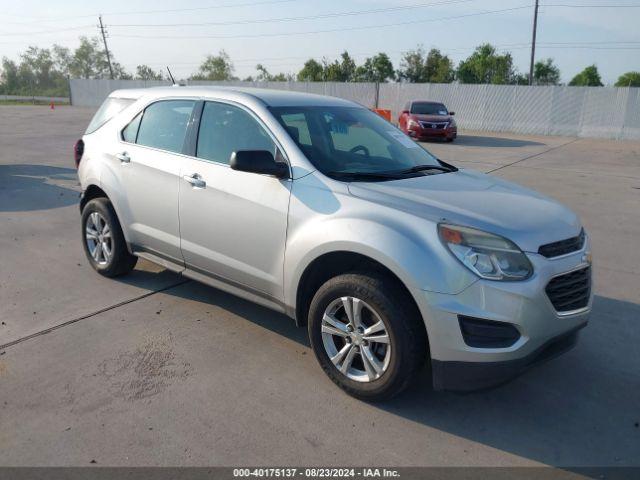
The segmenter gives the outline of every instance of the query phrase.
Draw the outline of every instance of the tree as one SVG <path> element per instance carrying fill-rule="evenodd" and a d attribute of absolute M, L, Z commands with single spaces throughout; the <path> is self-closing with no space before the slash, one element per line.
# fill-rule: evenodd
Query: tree
<path fill-rule="evenodd" d="M 587 66 L 583 71 L 579 73 L 569 82 L 569 86 L 603 86 L 603 84 L 596 65 Z"/>
<path fill-rule="evenodd" d="M 507 53 L 502 55 L 497 54 L 495 47 L 490 44 L 484 44 L 477 47 L 475 51 L 465 60 L 461 61 L 458 67 L 457 74 L 457 78 L 461 83 L 484 84 L 511 84 L 515 75 L 511 54 Z"/>
<path fill-rule="evenodd" d="M 30 46 L 21 54 L 19 63 L 4 58 L 2 64 L 2 78 L 0 82 L 0 89 L 7 94 L 40 95 L 51 96 L 64 96 L 68 94 L 68 78 L 109 78 L 109 71 L 106 55 L 97 38 L 80 37 L 80 45 L 72 52 L 67 48 L 55 44 L 49 49 Z M 112 65 L 114 73 L 114 78 L 132 78 L 121 64 L 113 58 Z"/>
<path fill-rule="evenodd" d="M 148 66 L 143 64 L 136 67 L 136 79 L 141 80 L 163 80 L 164 76 L 161 70 L 156 72 L 152 68 Z"/>
<path fill-rule="evenodd" d="M 448 56 L 444 55 L 437 49 L 431 49 L 427 56 L 425 64 L 425 72 L 427 77 L 427 81 L 433 83 L 450 83 L 454 80 L 455 74 L 453 63 Z"/>
<path fill-rule="evenodd" d="M 516 85 L 529 85 L 529 75 L 515 72 L 512 76 L 512 79 L 510 83 Z"/>
<path fill-rule="evenodd" d="M 217 56 L 212 55 L 208 55 L 205 60 L 201 65 L 197 74 L 193 75 L 191 78 L 195 80 L 202 80 L 223 81 L 232 80 L 236 79 L 233 75 L 234 67 L 227 53 L 222 49 Z"/>
<path fill-rule="evenodd" d="M 401 67 L 398 73 L 398 77 L 409 82 L 418 83 L 449 83 L 453 81 L 455 76 L 455 72 L 452 62 L 448 56 L 444 55 L 437 49 L 431 49 L 426 55 L 423 47 L 419 46 L 416 50 L 406 52 L 401 59 Z"/>
<path fill-rule="evenodd" d="M 336 60 L 332 63 L 328 63 L 325 59 L 323 68 L 325 81 L 346 82 L 354 81 L 356 76 L 356 69 L 357 69 L 355 61 L 351 58 L 347 51 L 344 51 L 340 57 L 340 61 Z"/>
<path fill-rule="evenodd" d="M 69 72 L 72 77 L 77 78 L 109 78 L 109 68 L 105 53 L 101 46 L 97 37 L 90 38 L 84 37 L 80 37 L 80 45 L 74 52 L 69 65 Z"/>
<path fill-rule="evenodd" d="M 559 85 L 560 81 L 560 69 L 553 63 L 553 59 L 549 58 L 547 59 L 536 62 L 534 66 L 534 83 L 537 85 Z"/>
<path fill-rule="evenodd" d="M 129 80 L 133 79 L 133 76 L 127 72 L 123 65 L 122 65 L 118 62 L 112 60 L 111 62 L 112 66 L 113 74 L 113 78 L 116 79 Z"/>
<path fill-rule="evenodd" d="M 70 77 L 70 69 L 73 59 L 73 57 L 68 48 L 55 44 L 52 47 L 52 54 L 56 65 L 60 72 L 66 77 Z"/>
<path fill-rule="evenodd" d="M 256 67 L 258 74 L 255 79 L 257 81 L 266 81 L 283 82 L 293 80 L 292 76 L 284 73 L 280 73 L 273 75 L 269 73 L 265 66 L 259 63 Z M 249 77 L 244 81 L 253 81 L 253 77 Z"/>
<path fill-rule="evenodd" d="M 411 83 L 426 83 L 425 67 L 425 56 L 423 47 L 419 46 L 416 50 L 409 51 L 404 54 L 401 59 L 400 68 L 397 73 L 399 78 Z"/>
<path fill-rule="evenodd" d="M 257 72 L 258 70 L 258 75 L 256 75 L 256 80 L 259 81 L 268 81 L 272 78 L 270 74 L 267 70 L 262 64 L 258 64 L 256 67 Z"/>
<path fill-rule="evenodd" d="M 378 82 L 382 83 L 395 78 L 395 74 L 393 65 L 386 53 L 379 53 L 373 57 L 367 58 L 364 64 L 356 68 L 356 77 L 357 81 L 366 82 Z"/>
<path fill-rule="evenodd" d="M 2 63 L 2 72 L 0 76 L 0 90 L 4 94 L 13 94 L 17 93 L 20 86 L 18 72 L 18 67 L 15 62 L 3 56 Z"/>
<path fill-rule="evenodd" d="M 298 81 L 309 81 L 313 82 L 318 81 L 324 81 L 324 70 L 322 65 L 314 59 L 310 59 L 305 62 L 303 67 L 297 75 Z"/>
<path fill-rule="evenodd" d="M 616 87 L 640 87 L 640 72 L 635 71 L 627 72 L 620 76 L 615 84 Z"/>

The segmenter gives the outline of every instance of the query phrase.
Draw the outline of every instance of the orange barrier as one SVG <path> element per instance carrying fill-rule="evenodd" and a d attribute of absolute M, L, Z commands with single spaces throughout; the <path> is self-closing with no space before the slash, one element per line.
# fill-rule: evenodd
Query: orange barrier
<path fill-rule="evenodd" d="M 373 111 L 385 119 L 389 122 L 391 122 L 391 110 L 383 109 L 372 109 Z"/>

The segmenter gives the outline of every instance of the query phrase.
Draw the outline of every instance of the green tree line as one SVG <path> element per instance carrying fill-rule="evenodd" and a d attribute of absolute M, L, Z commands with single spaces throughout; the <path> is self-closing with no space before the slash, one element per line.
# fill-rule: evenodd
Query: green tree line
<path fill-rule="evenodd" d="M 310 58 L 297 73 L 270 73 L 263 64 L 256 65 L 256 74 L 242 79 L 250 81 L 292 81 L 376 82 L 447 83 L 456 82 L 470 84 L 506 84 L 519 85 L 528 84 L 528 76 L 517 71 L 510 53 L 500 53 L 492 44 L 482 44 L 456 66 L 451 58 L 437 49 L 426 50 L 420 46 L 403 54 L 397 69 L 387 54 L 382 52 L 367 58 L 359 65 L 346 50 L 334 61 Z M 106 55 L 98 38 L 80 37 L 80 45 L 74 50 L 57 45 L 47 48 L 30 47 L 20 55 L 18 62 L 3 57 L 0 74 L 0 93 L 22 95 L 67 96 L 69 78 L 110 78 L 111 74 Z M 223 49 L 216 55 L 208 55 L 190 79 L 197 80 L 238 80 L 232 59 Z M 114 79 L 166 80 L 162 70 L 157 71 L 147 65 L 138 65 L 134 73 L 130 73 L 111 56 L 111 65 Z M 560 71 L 551 58 L 534 63 L 534 85 L 560 85 Z M 590 65 L 573 77 L 568 86 L 603 86 L 602 81 L 596 65 Z M 640 72 L 630 71 L 620 76 L 615 85 L 622 87 L 640 86 Z"/>

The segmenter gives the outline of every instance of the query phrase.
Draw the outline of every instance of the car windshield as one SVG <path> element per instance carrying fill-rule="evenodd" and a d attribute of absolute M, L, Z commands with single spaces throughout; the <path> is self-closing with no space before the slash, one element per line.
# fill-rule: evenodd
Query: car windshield
<path fill-rule="evenodd" d="M 444 116 L 448 115 L 448 110 L 443 104 L 439 103 L 424 102 L 422 103 L 416 102 L 411 105 L 411 114 L 437 115 Z"/>
<path fill-rule="evenodd" d="M 417 167 L 426 167 L 420 171 L 432 173 L 441 173 L 443 164 L 414 141 L 378 115 L 362 107 L 301 106 L 299 107 L 270 107 L 270 110 L 315 167 L 322 172 L 331 176 L 338 176 L 342 174 L 362 174 L 372 176 L 378 174 L 396 174 Z M 410 172 L 420 175 L 425 173 Z M 436 167 L 432 172 L 430 166 Z"/>

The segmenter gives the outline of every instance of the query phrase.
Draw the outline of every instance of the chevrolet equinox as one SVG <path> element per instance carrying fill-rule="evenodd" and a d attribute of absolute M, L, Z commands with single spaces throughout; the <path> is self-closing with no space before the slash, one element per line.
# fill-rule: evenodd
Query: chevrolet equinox
<path fill-rule="evenodd" d="M 341 388 L 360 399 L 377 400 L 399 393 L 425 364 L 437 390 L 472 390 L 502 384 L 530 366 L 570 349 L 588 318 L 592 301 L 590 241 L 575 213 L 550 198 L 501 179 L 451 165 L 435 157 L 387 121 L 358 104 L 337 98 L 272 90 L 211 87 L 164 87 L 114 91 L 98 110 L 74 151 L 82 192 L 80 203 L 83 247 L 95 271 L 110 278 L 132 271 L 139 257 L 290 316 L 308 329 L 310 344 L 323 371 Z"/>

